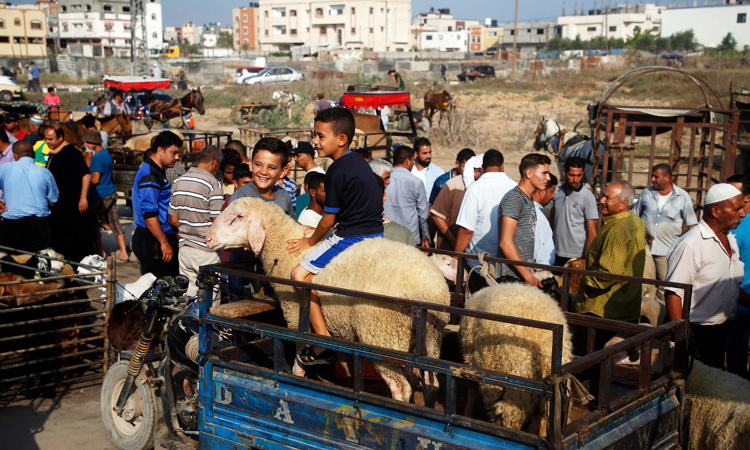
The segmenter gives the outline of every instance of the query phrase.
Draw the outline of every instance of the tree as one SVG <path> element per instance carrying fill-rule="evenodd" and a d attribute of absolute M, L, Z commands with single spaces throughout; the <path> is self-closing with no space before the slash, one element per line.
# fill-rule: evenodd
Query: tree
<path fill-rule="evenodd" d="M 233 48 L 233 34 L 227 31 L 220 31 L 218 35 L 218 48 Z"/>
<path fill-rule="evenodd" d="M 737 43 L 736 39 L 735 39 L 730 31 L 722 40 L 721 44 L 717 48 L 717 50 L 722 51 L 732 51 L 736 49 Z"/>
<path fill-rule="evenodd" d="M 244 42 L 241 47 L 242 51 L 243 51 L 247 54 L 248 50 L 249 52 L 249 47 L 250 47 L 248 42 Z"/>

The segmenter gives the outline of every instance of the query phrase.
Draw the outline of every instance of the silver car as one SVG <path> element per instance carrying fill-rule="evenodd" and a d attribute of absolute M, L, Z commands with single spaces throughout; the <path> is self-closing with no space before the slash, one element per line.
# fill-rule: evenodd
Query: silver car
<path fill-rule="evenodd" d="M 246 78 L 242 84 L 251 85 L 258 83 L 289 82 L 303 80 L 304 78 L 304 74 L 289 67 L 269 67 L 260 72 L 257 76 Z"/>

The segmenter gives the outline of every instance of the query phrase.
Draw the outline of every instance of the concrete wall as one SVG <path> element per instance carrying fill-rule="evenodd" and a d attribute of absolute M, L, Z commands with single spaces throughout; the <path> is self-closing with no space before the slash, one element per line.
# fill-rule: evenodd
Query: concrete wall
<path fill-rule="evenodd" d="M 731 4 L 727 5 L 665 9 L 662 13 L 662 36 L 670 36 L 676 33 L 692 29 L 696 39 L 701 45 L 709 47 L 717 47 L 730 31 L 737 42 L 737 49 L 741 50 L 745 45 L 750 45 L 750 5 Z M 737 17 L 744 14 L 744 22 L 738 23 L 742 18 Z"/>

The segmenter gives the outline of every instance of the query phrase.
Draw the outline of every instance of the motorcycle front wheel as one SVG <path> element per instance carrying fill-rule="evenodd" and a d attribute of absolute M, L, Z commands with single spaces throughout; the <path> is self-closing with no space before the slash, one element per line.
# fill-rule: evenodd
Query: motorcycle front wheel
<path fill-rule="evenodd" d="M 133 391 L 127 400 L 121 415 L 115 413 L 114 408 L 127 375 L 128 361 L 119 361 L 108 370 L 103 382 L 101 394 L 101 411 L 104 427 L 113 444 L 120 450 L 144 450 L 153 448 L 156 423 L 156 404 L 150 388 L 137 379 L 134 384 Z"/>

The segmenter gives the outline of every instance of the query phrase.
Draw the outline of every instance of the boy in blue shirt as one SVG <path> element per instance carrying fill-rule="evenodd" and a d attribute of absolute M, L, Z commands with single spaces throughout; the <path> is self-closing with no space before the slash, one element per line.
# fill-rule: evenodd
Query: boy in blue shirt
<path fill-rule="evenodd" d="M 323 236 L 337 223 L 336 232 L 306 255 L 302 262 L 292 270 L 291 278 L 296 281 L 311 282 L 314 275 L 336 256 L 350 246 L 365 239 L 383 236 L 383 203 L 379 188 L 369 166 L 361 156 L 349 150 L 355 128 L 353 117 L 349 109 L 335 107 L 320 111 L 315 118 L 313 144 L 320 157 L 329 157 L 334 160 L 325 175 L 326 197 L 324 205 L 324 214 L 312 236 L 288 241 L 287 251 L 296 254 L 316 245 Z M 297 363 L 305 369 L 317 364 L 329 364 L 335 361 L 335 352 L 329 350 L 319 353 L 311 347 L 306 347 L 297 356 Z M 330 337 L 321 308 L 317 292 L 311 290 L 310 324 L 316 334 Z"/>

